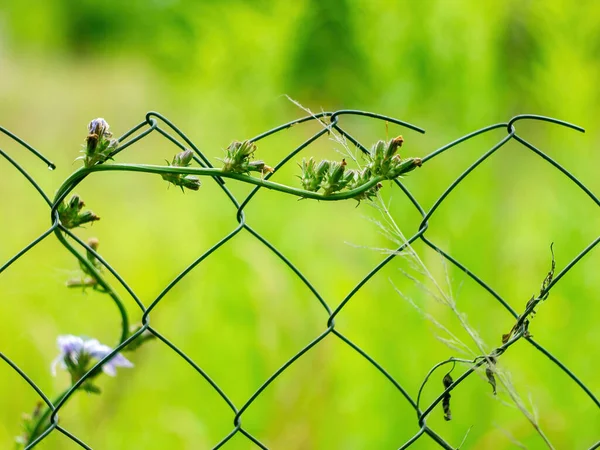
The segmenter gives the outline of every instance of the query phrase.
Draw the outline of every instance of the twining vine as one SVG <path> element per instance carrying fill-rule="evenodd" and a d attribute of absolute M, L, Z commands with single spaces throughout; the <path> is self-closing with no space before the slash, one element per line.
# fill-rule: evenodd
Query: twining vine
<path fill-rule="evenodd" d="M 366 156 L 367 163 L 363 169 L 348 169 L 346 161 L 333 161 L 323 160 L 317 163 L 313 158 L 302 160 L 301 189 L 283 185 L 251 176 L 251 171 L 263 175 L 273 173 L 274 169 L 261 160 L 254 160 L 257 145 L 251 141 L 234 142 L 227 147 L 222 168 L 192 167 L 194 151 L 186 149 L 176 154 L 166 166 L 106 163 L 119 151 L 119 139 L 114 139 L 108 123 L 101 117 L 90 122 L 82 156 L 76 158 L 83 161 L 83 167 L 72 174 L 59 188 L 55 196 L 52 211 L 56 237 L 78 260 L 82 276 L 67 280 L 67 287 L 91 289 L 109 296 L 118 308 L 122 326 L 121 336 L 116 348 L 120 347 L 142 329 L 140 325 L 130 330 L 128 315 L 122 301 L 102 276 L 103 266 L 97 253 L 99 244 L 98 238 L 89 238 L 85 255 L 81 255 L 66 238 L 74 235 L 68 230 L 101 220 L 98 215 L 85 207 L 84 201 L 75 193 L 67 201 L 66 196 L 89 174 L 98 171 L 135 171 L 157 174 L 170 184 L 197 192 L 201 186 L 200 177 L 220 177 L 233 179 L 300 197 L 329 201 L 353 198 L 359 201 L 373 198 L 382 186 L 381 181 L 395 179 L 421 166 L 420 158 L 401 158 L 398 152 L 403 143 L 402 136 L 386 141 L 378 141 Z M 88 339 L 78 336 L 64 335 L 57 338 L 59 353 L 52 365 L 52 372 L 56 375 L 56 366 L 65 370 L 71 375 L 71 386 L 53 402 L 56 409 L 71 397 L 70 393 L 79 390 L 94 394 L 102 393 L 94 381 L 102 373 L 115 376 L 117 367 L 132 368 L 133 364 L 120 353 L 94 339 Z M 17 437 L 17 444 L 30 448 L 39 442 L 50 425 L 49 420 L 54 410 L 36 404 L 34 411 L 23 419 L 23 434 Z M 153 337 L 152 333 L 144 333 L 123 350 L 131 352 Z"/>

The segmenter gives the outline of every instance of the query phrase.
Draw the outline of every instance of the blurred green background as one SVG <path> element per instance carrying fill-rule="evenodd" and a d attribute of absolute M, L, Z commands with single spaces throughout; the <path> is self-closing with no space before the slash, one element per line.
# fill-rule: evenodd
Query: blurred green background
<path fill-rule="evenodd" d="M 421 156 L 470 131 L 524 112 L 550 115 L 587 127 L 586 135 L 543 123 L 519 123 L 518 132 L 560 162 L 595 192 L 600 192 L 600 89 L 600 4 L 592 2 L 453 1 L 184 1 L 4 0 L 0 6 L 0 124 L 28 141 L 58 164 L 54 173 L 8 138 L 0 136 L 0 146 L 27 168 L 51 196 L 80 162 L 74 163 L 91 119 L 104 116 L 117 136 L 144 119 L 147 110 L 160 111 L 181 128 L 215 163 L 231 140 L 241 140 L 306 114 L 285 97 L 285 93 L 314 111 L 350 108 L 369 110 L 407 120 L 428 130 L 424 135 L 364 119 L 343 118 L 343 125 L 365 143 L 403 133 L 406 155 Z M 151 324 L 196 361 L 240 407 L 276 369 L 326 329 L 327 315 L 312 294 L 275 255 L 245 231 L 199 266 L 167 295 L 151 315 Z M 599 234 L 600 216 L 594 203 L 565 177 L 514 141 L 493 156 L 454 191 L 432 219 L 427 236 L 482 277 L 519 312 L 538 288 L 550 265 L 549 245 L 553 241 L 559 270 Z M 398 391 L 361 356 L 331 334 L 273 382 L 242 416 L 244 428 L 273 449 L 397 448 L 418 431 L 415 413 Z M 102 255 L 125 277 L 146 305 L 189 263 L 235 227 L 235 208 L 208 178 L 199 192 L 179 192 L 154 175 L 104 173 L 91 176 L 75 190 L 103 220 L 76 233 L 83 238 L 98 236 Z M 79 394 L 61 410 L 61 425 L 96 449 L 210 449 L 232 429 L 233 414 L 202 377 L 166 346 L 156 340 L 130 356 L 136 367 L 101 379 L 102 396 Z M 3 273 L 0 279 L 0 350 L 17 364 L 52 398 L 69 385 L 65 372 L 53 379 L 49 370 L 59 334 L 86 335 L 113 346 L 119 336 L 120 321 L 113 304 L 101 294 L 67 289 L 64 281 L 77 274 L 77 261 L 51 236 Z M 248 223 L 295 263 L 333 308 L 396 244 L 378 230 L 379 213 L 367 204 L 302 201 L 278 193 L 261 191 L 246 209 Z M 336 319 L 336 328 L 382 364 L 414 397 L 430 366 L 457 353 L 435 338 L 440 332 L 393 289 L 395 285 L 422 309 L 471 344 L 453 314 L 401 273 L 411 262 L 398 257 L 357 293 Z M 557 284 L 531 324 L 532 335 L 577 374 L 597 396 L 600 392 L 598 372 L 599 251 L 593 251 Z M 519 342 L 501 360 L 524 403 L 538 415 L 540 425 L 556 448 L 587 448 L 600 439 L 600 414 L 597 407 L 567 376 L 526 342 Z M 456 447 L 470 428 L 464 449 L 547 448 L 504 391 L 495 399 L 486 380 L 473 376 L 452 393 L 453 421 L 445 422 L 438 407 L 427 422 Z M 34 190 L 5 160 L 0 160 L 1 263 L 49 227 L 48 210 Z M 426 209 L 465 168 L 506 134 L 500 130 L 453 149 L 406 177 L 406 184 Z M 462 273 L 449 267 L 448 276 L 459 308 L 491 349 L 512 326 L 512 318 L 496 301 Z M 0 447 L 9 449 L 20 428 L 21 413 L 32 411 L 38 395 L 4 362 L 0 366 Z M 292 129 L 259 145 L 258 156 L 272 165 L 319 128 L 313 124 Z M 177 150 L 156 134 L 119 156 L 117 161 L 161 164 Z M 418 229 L 419 216 L 400 191 L 387 184 L 381 192 L 401 230 L 409 237 Z M 446 278 L 438 256 L 419 243 L 414 247 L 443 285 Z M 303 154 L 336 158 L 340 145 L 324 137 Z M 38 448 L 75 450 L 78 446 L 55 431 Z M 296 186 L 298 169 L 291 163 L 273 180 Z M 432 401 L 442 389 L 440 372 L 424 391 L 424 402 Z M 140 321 L 140 310 L 121 288 L 132 322 Z M 245 450 L 253 445 L 238 434 L 224 448 Z M 227 184 L 240 199 L 250 188 L 231 180 Z M 426 436 L 411 448 L 436 448 Z"/>

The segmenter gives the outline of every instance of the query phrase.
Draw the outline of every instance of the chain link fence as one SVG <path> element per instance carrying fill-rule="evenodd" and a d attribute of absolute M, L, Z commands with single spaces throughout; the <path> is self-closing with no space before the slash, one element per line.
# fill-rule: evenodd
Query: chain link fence
<path fill-rule="evenodd" d="M 115 141 L 109 158 L 142 141 L 151 134 L 159 134 L 180 151 L 192 150 L 193 158 L 200 168 L 117 164 L 95 164 L 77 171 L 64 182 L 53 200 L 48 196 L 29 173 L 12 157 L 0 148 L 0 154 L 26 178 L 47 204 L 52 226 L 0 266 L 0 274 L 41 242 L 53 235 L 80 261 L 83 269 L 94 275 L 99 289 L 111 296 L 119 308 L 124 308 L 116 293 L 100 274 L 100 269 L 110 272 L 138 305 L 142 314 L 142 326 L 131 333 L 126 314 L 123 318 L 121 339 L 118 345 L 73 383 L 71 387 L 52 401 L 24 371 L 1 352 L 0 357 L 25 380 L 43 401 L 38 411 L 36 428 L 24 444 L 27 449 L 34 448 L 51 433 L 60 432 L 83 448 L 90 449 L 87 444 L 59 424 L 59 413 L 69 399 L 101 370 L 103 366 L 120 352 L 152 335 L 186 361 L 218 394 L 231 410 L 232 430 L 213 447 L 220 448 L 236 435 L 242 435 L 259 448 L 268 447 L 243 427 L 244 414 L 262 392 L 296 361 L 330 335 L 340 340 L 374 367 L 404 398 L 408 407 L 414 409 L 419 431 L 408 441 L 397 443 L 400 449 L 406 449 L 419 440 L 427 439 L 437 447 L 448 449 L 456 448 L 427 424 L 427 419 L 434 409 L 441 407 L 450 419 L 450 392 L 481 368 L 491 383 L 495 385 L 495 362 L 518 341 L 523 340 L 547 358 L 585 393 L 590 402 L 600 408 L 599 400 L 583 381 L 528 333 L 529 319 L 537 304 L 544 300 L 559 281 L 600 242 L 599 236 L 556 274 L 553 260 L 552 268 L 544 280 L 540 292 L 529 301 L 522 312 L 516 311 L 488 284 L 451 255 L 439 247 L 427 237 L 428 225 L 449 194 L 484 161 L 512 140 L 544 160 L 574 183 L 599 207 L 600 201 L 596 195 L 566 169 L 518 134 L 516 126 L 520 121 L 543 121 L 581 131 L 581 127 L 548 117 L 529 115 L 516 116 L 507 122 L 494 124 L 466 135 L 440 148 L 419 160 L 420 165 L 476 136 L 504 128 L 507 134 L 473 163 L 449 185 L 429 210 L 425 210 L 398 177 L 392 181 L 410 201 L 422 218 L 417 232 L 392 253 L 387 256 L 356 284 L 336 308 L 331 308 L 320 293 L 294 264 L 271 243 L 247 223 L 245 209 L 260 189 L 274 189 L 293 195 L 324 200 L 340 200 L 351 195 L 335 194 L 328 197 L 270 182 L 271 176 L 322 137 L 335 132 L 367 155 L 370 151 L 342 125 L 343 116 L 358 116 L 368 120 L 385 121 L 420 132 L 425 132 L 414 125 L 378 114 L 352 110 L 341 110 L 310 115 L 279 126 L 248 140 L 253 144 L 299 124 L 318 121 L 323 127 L 260 177 L 250 177 L 246 174 L 226 173 L 212 167 L 210 161 L 187 136 L 165 117 L 155 112 L 148 113 L 144 120 Z M 181 350 L 150 325 L 151 313 L 168 292 L 191 271 L 239 233 L 248 233 L 277 256 L 309 289 L 325 311 L 327 320 L 321 334 L 279 368 L 242 404 L 235 404 L 214 379 Z M 451 358 L 434 366 L 424 379 L 417 395 L 410 392 L 373 358 L 336 328 L 336 319 L 356 294 L 372 277 L 417 240 L 422 241 L 471 278 L 484 290 L 491 294 L 514 319 L 514 327 L 503 338 L 503 344 L 488 354 L 483 354 L 471 361 Z M 144 305 L 134 291 L 112 266 L 98 253 L 93 245 L 82 240 L 61 222 L 59 209 L 64 200 L 81 181 L 96 172 L 113 170 L 157 173 L 162 175 L 201 176 L 211 178 L 220 186 L 236 209 L 237 226 L 224 238 L 198 257 L 165 287 L 149 305 Z M 434 372 L 441 367 L 458 363 L 467 363 L 467 368 L 455 380 L 447 372 L 437 398 L 428 405 L 420 404 L 421 391 Z M 254 189 L 243 199 L 236 198 L 228 188 L 227 177 L 254 184 Z M 0 126 L 1 132 L 44 161 L 51 168 L 55 168 L 50 160 L 20 138 Z M 599 442 L 589 448 L 599 448 Z"/>

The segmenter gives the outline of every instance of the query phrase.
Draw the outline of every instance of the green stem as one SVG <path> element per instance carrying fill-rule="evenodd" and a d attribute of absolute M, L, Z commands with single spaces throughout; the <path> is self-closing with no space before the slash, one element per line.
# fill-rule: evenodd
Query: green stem
<path fill-rule="evenodd" d="M 58 238 L 69 250 L 73 254 L 89 269 L 98 282 L 106 291 L 114 301 L 118 308 L 122 318 L 122 330 L 119 345 L 123 343 L 129 336 L 129 329 L 128 316 L 123 304 L 119 298 L 97 272 L 93 266 L 89 261 L 81 256 L 71 245 L 57 228 L 55 232 Z M 28 439 L 27 445 L 30 445 L 40 434 L 42 424 L 47 420 L 53 409 L 47 406 L 44 411 L 40 416 L 35 425 Z M 62 401 L 65 396 L 69 393 L 73 386 L 71 386 L 56 398 L 56 400 L 51 404 L 55 405 Z M 88 380 L 100 373 L 100 365 L 95 370 L 96 374 L 89 375 Z"/>
<path fill-rule="evenodd" d="M 79 253 L 67 240 L 61 231 L 60 227 L 55 227 L 54 232 L 60 242 L 85 266 L 89 273 L 112 299 L 118 308 L 122 321 L 121 335 L 118 345 L 122 344 L 129 336 L 129 322 L 127 312 L 120 298 L 103 278 L 94 265 L 86 258 Z M 62 197 L 66 195 L 71 190 L 74 185 L 70 180 L 76 180 L 75 184 L 87 176 L 90 172 L 89 170 L 81 169 L 72 174 L 60 187 L 55 196 L 53 205 L 53 213 L 55 212 L 58 204 Z M 75 173 L 79 176 L 74 177 Z"/>
<path fill-rule="evenodd" d="M 73 384 L 67 389 L 60 394 L 52 403 L 53 407 L 46 407 L 43 413 L 39 417 L 28 438 L 28 441 L 26 445 L 26 448 L 39 436 L 44 432 L 40 429 L 43 424 L 47 421 L 55 406 L 61 403 L 66 396 L 72 391 L 76 383 Z M 101 373 L 102 373 L 102 365 L 97 365 L 87 378 L 88 381 L 93 379 Z M 110 359 L 104 362 L 107 363 Z"/>
<path fill-rule="evenodd" d="M 43 423 L 47 420 L 52 411 L 51 407 L 47 407 L 44 411 L 39 417 L 37 421 L 28 438 L 28 443 L 27 441 L 26 447 L 32 443 L 41 433 L 40 427 L 41 427 Z M 52 404 L 54 405 L 60 402 L 65 396 L 69 392 L 70 388 L 59 395 Z"/>
<path fill-rule="evenodd" d="M 39 417 L 28 439 L 27 445 L 29 445 L 43 432 L 40 428 L 47 420 L 54 408 L 46 407 L 43 413 Z M 60 394 L 52 403 L 53 406 L 58 405 L 72 390 L 74 385 L 72 385 Z M 95 368 L 87 378 L 87 380 L 92 380 L 102 372 L 102 365 L 100 365 Z"/>
<path fill-rule="evenodd" d="M 123 303 L 119 297 L 112 289 L 109 284 L 105 281 L 94 265 L 86 258 L 81 255 L 67 240 L 61 231 L 60 227 L 55 227 L 54 232 L 60 242 L 82 263 L 97 282 L 113 300 L 117 307 L 121 316 L 122 322 L 121 334 L 118 345 L 121 345 L 129 336 L 129 324 L 128 315 Z M 30 434 L 28 438 L 27 446 L 31 444 L 41 433 L 40 427 L 45 423 L 52 412 L 54 408 L 46 407 L 44 411 L 40 416 Z M 56 398 L 56 400 L 51 404 L 55 405 L 61 402 L 66 395 L 70 392 L 73 386 L 71 386 Z M 98 366 L 93 374 L 88 377 L 89 380 L 100 373 L 101 366 Z M 68 193 L 68 190 L 64 190 L 63 185 L 59 191 L 63 191 Z M 54 200 L 60 198 L 58 192 Z M 86 176 L 84 173 L 82 178 Z"/>
<path fill-rule="evenodd" d="M 128 315 L 123 303 L 117 294 L 112 289 L 108 283 L 104 280 L 96 268 L 88 259 L 84 257 L 70 244 L 61 231 L 59 227 L 57 227 L 54 232 L 60 242 L 84 265 L 91 275 L 112 299 L 119 311 L 122 320 L 121 335 L 118 345 L 122 344 L 129 336 L 129 324 Z"/>
<path fill-rule="evenodd" d="M 134 164 L 103 164 L 77 170 L 66 179 L 59 189 L 55 197 L 55 201 L 66 195 L 72 185 L 78 182 L 90 173 L 105 171 L 124 171 L 163 174 L 187 174 L 201 176 L 231 178 L 251 184 L 303 198 L 308 198 L 325 201 L 337 201 L 356 197 L 387 178 L 381 176 L 375 177 L 364 184 L 354 189 L 329 195 L 314 192 L 288 186 L 243 174 L 231 172 L 225 172 L 221 169 L 214 168 L 180 167 Z M 407 164 L 406 173 L 415 167 L 411 164 Z"/>

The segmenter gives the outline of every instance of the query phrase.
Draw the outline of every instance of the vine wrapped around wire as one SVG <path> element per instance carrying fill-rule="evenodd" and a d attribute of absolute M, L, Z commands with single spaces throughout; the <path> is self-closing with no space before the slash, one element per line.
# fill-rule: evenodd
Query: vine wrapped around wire
<path fill-rule="evenodd" d="M 372 199 L 382 186 L 381 181 L 394 179 L 413 170 L 422 164 L 419 158 L 401 159 L 397 152 L 403 141 L 402 136 L 388 141 L 378 141 L 367 156 L 367 165 L 361 169 L 347 169 L 346 161 L 322 161 L 318 164 L 311 158 L 302 162 L 301 190 L 268 181 L 263 177 L 273 174 L 275 170 L 263 161 L 253 159 L 258 146 L 250 141 L 235 141 L 226 148 L 222 169 L 192 167 L 195 153 L 187 148 L 176 154 L 167 167 L 154 166 L 105 164 L 118 151 L 119 141 L 112 138 L 109 125 L 104 119 L 98 118 L 90 122 L 82 156 L 76 159 L 83 160 L 83 167 L 66 180 L 57 192 L 54 209 L 60 227 L 55 229 L 56 236 L 77 257 L 81 271 L 81 276 L 66 281 L 69 288 L 89 288 L 109 296 L 118 307 L 122 321 L 122 333 L 117 347 L 122 346 L 130 337 L 137 335 L 124 350 L 133 351 L 152 338 L 152 334 L 143 332 L 141 326 L 130 330 L 128 315 L 119 296 L 103 278 L 103 264 L 98 253 L 99 242 L 97 238 L 90 238 L 85 246 L 85 254 L 80 254 L 66 238 L 60 228 L 68 230 L 90 224 L 101 219 L 93 211 L 83 209 L 86 203 L 75 193 L 67 202 L 66 196 L 81 180 L 94 171 L 105 170 L 131 170 L 160 174 L 164 181 L 184 189 L 199 191 L 201 184 L 199 176 L 225 176 L 305 198 L 315 198 L 327 200 L 342 200 L 346 198 L 353 198 L 359 201 Z M 100 390 L 93 380 L 103 373 L 114 376 L 117 367 L 134 368 L 133 364 L 120 353 L 94 339 L 71 335 L 62 335 L 57 338 L 59 354 L 52 364 L 52 373 L 56 375 L 56 367 L 61 367 L 69 373 L 71 378 L 71 387 L 61 394 L 54 404 L 63 403 L 69 399 L 71 392 L 78 390 L 100 395 Z M 45 430 L 49 427 L 53 409 L 38 404 L 32 413 L 23 417 L 23 434 L 16 439 L 18 446 L 29 448 L 39 442 Z M 251 176 L 252 171 L 261 174 L 260 180 Z"/>

